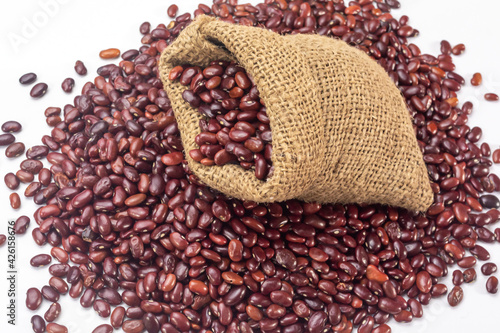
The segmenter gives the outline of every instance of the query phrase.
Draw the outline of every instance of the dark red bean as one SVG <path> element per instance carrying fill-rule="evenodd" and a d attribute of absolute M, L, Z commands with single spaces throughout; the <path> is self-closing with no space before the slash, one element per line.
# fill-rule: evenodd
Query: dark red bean
<path fill-rule="evenodd" d="M 22 129 L 22 125 L 19 122 L 15 121 L 8 121 L 4 123 L 3 123 L 1 127 L 2 131 L 8 133 L 13 133 L 18 132 Z"/>
<path fill-rule="evenodd" d="M 178 6 L 174 4 L 170 6 L 169 6 L 167 10 L 167 13 L 169 17 L 173 18 L 177 15 L 178 7 Z"/>
<path fill-rule="evenodd" d="M 53 288 L 59 293 L 61 294 L 65 294 L 68 290 L 68 286 L 66 282 L 60 278 L 58 277 L 52 276 L 49 281 L 49 285 Z"/>
<path fill-rule="evenodd" d="M 59 303 L 55 302 L 57 303 L 52 303 L 47 311 L 45 312 L 44 317 L 47 322 L 52 322 L 58 318 L 61 311 L 61 307 Z"/>
<path fill-rule="evenodd" d="M 19 156 L 23 154 L 25 150 L 25 145 L 21 142 L 16 142 L 11 144 L 6 148 L 5 153 L 5 155 L 9 158 L 14 158 Z"/>
<path fill-rule="evenodd" d="M 487 263 L 483 265 L 482 264 L 481 271 L 485 276 L 488 276 L 496 272 L 497 270 L 497 265 L 493 263 Z"/>
<path fill-rule="evenodd" d="M 489 277 L 486 283 L 486 288 L 488 292 L 492 294 L 496 294 L 498 290 L 498 279 L 494 276 L 490 276 L 492 277 Z"/>
<path fill-rule="evenodd" d="M 6 185 L 9 189 L 14 190 L 18 188 L 20 183 L 20 182 L 16 175 L 12 173 L 7 173 L 4 178 L 4 181 Z"/>
<path fill-rule="evenodd" d="M 52 302 L 57 302 L 59 299 L 59 293 L 54 289 L 50 286 L 46 285 L 47 286 L 42 287 L 41 292 L 42 296 L 46 299 Z"/>
<path fill-rule="evenodd" d="M 463 273 L 459 270 L 455 270 L 453 273 L 453 279 L 452 281 L 455 286 L 460 286 L 464 281 L 464 277 Z"/>
<path fill-rule="evenodd" d="M 38 98 L 43 96 L 44 95 L 45 95 L 48 89 L 48 85 L 45 83 L 39 83 L 34 86 L 33 87 L 30 92 L 30 96 L 34 98 Z"/>
<path fill-rule="evenodd" d="M 448 303 L 453 307 L 457 306 L 462 300 L 463 298 L 463 291 L 461 287 L 457 286 L 455 286 L 450 292 L 448 295 Z"/>
<path fill-rule="evenodd" d="M 36 310 L 41 305 L 42 299 L 42 293 L 36 288 L 31 288 L 27 290 L 26 301 L 26 305 L 28 309 L 32 310 Z"/>
<path fill-rule="evenodd" d="M 29 226 L 30 222 L 30 221 L 29 217 L 22 215 L 24 216 L 20 216 L 15 222 L 14 226 L 14 230 L 16 234 L 24 234 Z"/>
<path fill-rule="evenodd" d="M 9 133 L 5 133 L 7 134 L 1 134 L 0 137 L 0 146 L 7 146 L 15 142 L 15 136 Z"/>
<path fill-rule="evenodd" d="M 38 76 L 34 73 L 26 73 L 19 78 L 19 82 L 24 85 L 27 85 L 32 83 L 36 81 L 37 77 Z"/>
<path fill-rule="evenodd" d="M 76 62 L 74 68 L 77 74 L 82 75 L 86 75 L 87 73 L 87 69 L 83 62 L 79 60 L 77 61 Z"/>
<path fill-rule="evenodd" d="M 46 330 L 46 324 L 44 320 L 41 316 L 37 315 L 33 315 L 31 319 L 32 328 L 35 333 L 44 333 Z"/>
<path fill-rule="evenodd" d="M 34 256 L 30 261 L 31 266 L 36 267 L 41 267 L 50 264 L 52 259 L 50 255 L 44 254 L 41 254 Z"/>
<path fill-rule="evenodd" d="M 73 88 L 75 84 L 75 82 L 73 78 L 67 78 L 62 82 L 61 87 L 64 92 L 68 93 L 72 92 Z"/>
<path fill-rule="evenodd" d="M 98 326 L 91 332 L 94 333 L 112 333 L 113 331 L 113 327 L 111 325 L 107 324 L 103 324 Z"/>
<path fill-rule="evenodd" d="M 327 316 L 325 312 L 323 311 L 318 311 L 313 313 L 309 319 L 307 326 L 307 331 L 311 333 L 319 333 L 323 331 L 325 327 L 327 320 Z"/>

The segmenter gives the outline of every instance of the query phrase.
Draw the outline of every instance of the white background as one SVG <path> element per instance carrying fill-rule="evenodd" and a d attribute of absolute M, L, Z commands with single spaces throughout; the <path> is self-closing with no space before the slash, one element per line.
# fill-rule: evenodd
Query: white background
<path fill-rule="evenodd" d="M 16 136 L 28 146 L 39 144 L 41 136 L 50 132 L 42 112 L 49 106 L 62 106 L 70 102 L 87 80 L 93 80 L 97 68 L 106 63 L 97 56 L 100 50 L 116 46 L 123 51 L 140 46 L 139 24 L 148 19 L 153 25 L 170 22 L 165 12 L 172 0 L 133 1 L 129 0 L 85 1 L 57 0 L 4 1 L 0 7 L 0 123 L 14 118 L 23 124 L 23 131 Z M 413 40 L 425 53 L 438 54 L 440 41 L 447 38 L 452 45 L 465 42 L 467 49 L 464 54 L 455 58 L 458 73 L 466 78 L 467 83 L 459 95 L 461 103 L 470 100 L 475 106 L 470 124 L 483 127 L 484 138 L 494 150 L 500 146 L 500 103 L 485 102 L 482 97 L 486 91 L 500 93 L 500 47 L 498 41 L 500 4 L 494 0 L 473 1 L 459 0 L 402 0 L 402 8 L 393 14 L 398 17 L 404 14 L 410 16 L 410 24 L 420 31 L 420 36 Z M 433 301 L 425 310 L 424 318 L 410 324 L 400 325 L 390 322 L 394 332 L 420 333 L 449 332 L 497 332 L 500 297 L 487 294 L 484 286 L 485 280 L 479 272 L 477 283 L 465 286 L 465 299 L 455 310 L 448 307 L 445 297 Z M 30 318 L 34 314 L 24 306 L 26 290 L 33 285 L 39 288 L 48 283 L 49 275 L 46 268 L 34 269 L 29 266 L 29 259 L 36 253 L 49 253 L 50 246 L 40 248 L 32 241 L 31 232 L 35 224 L 34 220 L 26 235 L 17 238 L 18 272 L 16 326 L 7 325 L 6 246 L 0 248 L 0 332 L 31 332 Z M 92 309 L 84 310 L 78 302 L 67 296 L 61 298 L 62 310 L 59 322 L 67 326 L 71 332 L 85 333 L 108 321 L 98 317 Z M 10 161 L 0 157 L 0 173 L 2 181 L 0 185 L 0 233 L 7 233 L 7 221 L 23 214 L 30 216 L 36 207 L 30 200 L 23 200 L 21 211 L 13 211 L 8 204 L 9 190 L 3 185 L 3 174 L 17 171 L 21 158 Z M 31 71 L 38 74 L 38 82 L 49 83 L 49 91 L 41 100 L 34 100 L 29 97 L 30 88 L 19 85 L 18 78 L 23 74 Z M 65 77 L 75 77 L 76 84 L 73 95 L 62 93 L 60 85 Z M 77 59 L 84 61 L 90 72 L 84 79 L 80 77 L 72 70 Z M 180 13 L 193 12 L 200 0 L 179 1 Z M 479 70 L 483 75 L 483 86 L 473 89 L 469 83 L 471 75 Z M 500 263 L 500 245 L 492 244 L 487 246 L 492 254 L 492 260 Z M 38 313 L 42 316 L 50 304 L 45 300 Z"/>

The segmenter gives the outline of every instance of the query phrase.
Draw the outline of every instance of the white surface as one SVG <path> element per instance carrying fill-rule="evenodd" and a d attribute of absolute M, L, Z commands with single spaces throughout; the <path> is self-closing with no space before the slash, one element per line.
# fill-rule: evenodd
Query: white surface
<path fill-rule="evenodd" d="M 0 123 L 14 118 L 23 124 L 23 131 L 15 136 L 29 146 L 40 143 L 41 135 L 49 133 L 43 113 L 47 106 L 63 106 L 71 101 L 87 80 L 93 80 L 96 68 L 106 63 L 98 58 L 99 50 L 117 46 L 123 51 L 140 46 L 139 24 L 148 19 L 153 25 L 170 22 L 165 12 L 172 0 L 133 1 L 129 0 L 86 1 L 52 0 L 25 0 L 4 2 L 0 6 L 0 61 L 1 67 L 0 94 L 1 100 Z M 475 108 L 470 124 L 481 126 L 486 139 L 494 150 L 500 145 L 500 133 L 497 128 L 500 120 L 500 103 L 485 102 L 482 97 L 486 91 L 500 93 L 500 49 L 497 36 L 500 26 L 497 16 L 500 6 L 495 0 L 476 2 L 461 0 L 402 0 L 402 9 L 394 12 L 395 17 L 405 14 L 409 16 L 411 25 L 420 30 L 420 37 L 413 40 L 425 53 L 438 54 L 440 39 L 448 39 L 452 45 L 465 42 L 467 49 L 464 54 L 455 58 L 458 73 L 465 77 L 467 82 L 459 97 L 461 103 L 471 99 Z M 444 297 L 433 301 L 425 310 L 424 318 L 405 325 L 390 323 L 394 332 L 418 333 L 457 332 L 497 332 L 500 297 L 487 294 L 484 286 L 485 280 L 479 272 L 476 284 L 465 286 L 465 299 L 457 308 L 451 310 Z M 7 325 L 7 247 L 0 247 L 0 332 L 31 332 L 30 318 L 34 314 L 24 306 L 26 290 L 33 285 L 39 288 L 48 283 L 49 275 L 46 268 L 34 269 L 29 266 L 29 260 L 35 253 L 49 253 L 50 245 L 40 248 L 32 241 L 31 232 L 36 222 L 32 221 L 32 225 L 26 235 L 17 238 L 17 260 L 18 270 L 16 326 Z M 92 309 L 83 310 L 77 301 L 66 296 L 61 298 L 62 314 L 58 321 L 69 328 L 70 332 L 85 333 L 108 321 L 98 317 Z M 7 233 L 7 221 L 23 214 L 31 216 L 36 206 L 29 200 L 23 200 L 21 210 L 15 213 L 8 204 L 9 190 L 3 185 L 3 174 L 17 170 L 22 158 L 11 161 L 0 157 L 0 212 L 0 233 Z M 41 100 L 34 100 L 29 97 L 30 87 L 21 86 L 18 82 L 20 75 L 32 71 L 38 74 L 38 82 L 49 83 L 49 91 Z M 74 93 L 69 95 L 62 92 L 59 85 L 65 77 L 73 77 L 76 81 Z M 200 0 L 179 1 L 179 13 L 193 12 Z M 90 73 L 83 78 L 78 76 L 72 68 L 77 59 L 84 61 Z M 475 71 L 483 73 L 483 86 L 473 89 L 468 82 Z M 491 244 L 486 247 L 492 254 L 492 260 L 500 264 L 500 244 Z M 45 300 L 37 313 L 43 316 L 50 303 Z"/>

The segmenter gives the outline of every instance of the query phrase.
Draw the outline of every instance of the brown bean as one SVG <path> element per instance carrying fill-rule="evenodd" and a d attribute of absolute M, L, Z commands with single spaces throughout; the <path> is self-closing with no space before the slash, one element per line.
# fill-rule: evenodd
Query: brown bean
<path fill-rule="evenodd" d="M 47 333 L 68 333 L 68 329 L 64 326 L 59 324 L 53 323 L 49 323 L 46 328 L 47 329 Z"/>
<path fill-rule="evenodd" d="M 474 73 L 471 79 L 471 83 L 473 86 L 477 86 L 481 85 L 482 81 L 482 77 L 481 73 Z"/>
<path fill-rule="evenodd" d="M 108 49 L 100 51 L 99 56 L 103 59 L 111 59 L 118 58 L 120 55 L 120 50 L 115 48 L 112 48 Z"/>
<path fill-rule="evenodd" d="M 20 196 L 16 193 L 14 192 L 9 195 L 10 206 L 14 209 L 19 209 L 21 205 L 21 201 Z"/>
<path fill-rule="evenodd" d="M 498 101 L 499 99 L 498 95 L 494 93 L 486 93 L 484 96 L 485 100 L 490 101 Z"/>

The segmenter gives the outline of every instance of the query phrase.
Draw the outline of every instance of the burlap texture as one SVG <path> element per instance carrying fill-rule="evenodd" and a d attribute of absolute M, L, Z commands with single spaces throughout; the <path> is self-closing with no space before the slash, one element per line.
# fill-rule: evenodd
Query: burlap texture
<path fill-rule="evenodd" d="M 323 203 L 376 203 L 405 208 L 416 211 L 425 211 L 434 200 L 425 165 L 414 134 L 410 117 L 401 94 L 384 70 L 364 53 L 339 40 L 315 35 L 280 35 L 264 29 L 226 23 L 207 16 L 200 16 L 181 33 L 178 38 L 162 53 L 159 66 L 161 78 L 172 104 L 186 152 L 198 148 L 194 138 L 200 133 L 199 120 L 202 116 L 181 98 L 182 92 L 187 88 L 179 83 L 168 80 L 168 72 L 177 65 L 190 64 L 205 67 L 213 60 L 233 60 L 238 62 L 253 78 L 265 103 L 272 133 L 274 174 L 265 181 L 258 180 L 252 170 L 245 170 L 238 165 L 203 166 L 185 155 L 191 170 L 203 183 L 231 197 L 258 202 L 284 201 L 292 198 Z"/>

